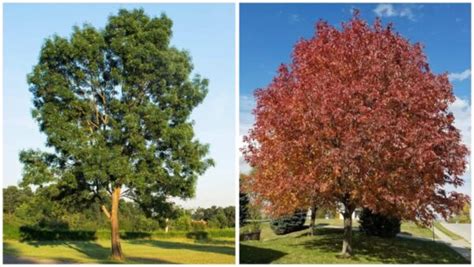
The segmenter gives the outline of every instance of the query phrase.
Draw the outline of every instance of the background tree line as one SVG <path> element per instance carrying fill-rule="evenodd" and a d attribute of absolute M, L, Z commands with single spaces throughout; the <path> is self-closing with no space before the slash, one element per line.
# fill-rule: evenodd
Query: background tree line
<path fill-rule="evenodd" d="M 55 201 L 51 196 L 53 187 L 40 187 L 33 191 L 28 187 L 23 188 L 15 186 L 10 186 L 3 189 L 4 203 L 3 209 L 4 217 L 4 228 L 25 226 L 25 225 L 37 227 L 42 229 L 67 230 L 93 230 L 108 229 L 109 223 L 102 213 L 99 202 L 85 207 L 71 207 L 60 201 Z M 213 206 L 209 208 L 185 209 L 176 205 L 168 207 L 168 218 L 150 216 L 143 211 L 138 204 L 121 199 L 120 204 L 121 229 L 125 231 L 142 232 L 163 230 L 168 226 L 169 231 L 178 230 L 190 231 L 196 228 L 196 222 L 201 221 L 200 229 L 211 228 L 230 228 L 235 226 L 235 206 L 221 207 Z"/>

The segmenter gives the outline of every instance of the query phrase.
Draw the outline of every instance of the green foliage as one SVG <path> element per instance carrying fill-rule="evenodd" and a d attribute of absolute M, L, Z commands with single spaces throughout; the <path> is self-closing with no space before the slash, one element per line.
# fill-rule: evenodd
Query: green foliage
<path fill-rule="evenodd" d="M 36 226 L 22 226 L 18 227 L 10 224 L 4 224 L 4 239 L 9 240 L 39 241 L 80 240 L 84 241 L 91 240 L 110 240 L 111 236 L 110 230 L 104 229 L 95 231 L 83 230 L 51 229 L 40 228 Z M 183 238 L 185 237 L 194 239 L 203 240 L 211 238 L 233 238 L 235 235 L 235 230 L 227 228 L 228 229 L 208 229 L 205 231 L 198 230 L 184 231 L 174 231 L 166 232 L 162 230 L 149 232 L 145 231 L 120 231 L 120 237 L 125 240 L 134 239 L 153 239 L 174 238 L 178 237 Z"/>
<path fill-rule="evenodd" d="M 3 223 L 3 239 L 6 240 L 20 240 L 21 236 L 21 234 L 19 228 L 20 226 L 8 223 Z"/>
<path fill-rule="evenodd" d="M 293 215 L 289 216 L 285 216 L 275 219 L 273 219 L 270 223 L 271 228 L 275 234 L 280 235 L 286 234 L 289 233 L 300 230 L 303 228 L 306 218 L 307 212 L 304 210 L 296 210 Z"/>
<path fill-rule="evenodd" d="M 247 219 L 248 220 L 250 218 L 249 209 L 249 198 L 248 194 L 244 193 L 240 193 L 239 198 L 239 213 L 240 217 L 239 218 L 239 222 L 240 226 L 246 225 L 245 224 Z"/>
<path fill-rule="evenodd" d="M 50 197 L 67 206 L 82 209 L 96 203 L 107 204 L 110 200 L 110 188 L 123 187 L 125 196 L 139 204 L 148 216 L 169 216 L 173 208 L 168 197 L 193 198 L 197 177 L 214 163 L 207 156 L 210 147 L 199 142 L 194 136 L 193 123 L 189 118 L 193 109 L 203 101 L 207 93 L 208 81 L 198 76 L 190 78 L 193 67 L 189 54 L 170 45 L 172 22 L 166 15 L 150 18 L 141 9 L 129 11 L 122 9 L 117 14 L 110 16 L 104 29 L 97 29 L 88 24 L 74 28 L 70 37 L 66 38 L 55 35 L 47 39 L 41 49 L 38 62 L 28 76 L 28 82 L 33 98 L 33 118 L 39 123 L 40 129 L 47 137 L 46 145 L 55 151 L 51 153 L 26 149 L 19 154 L 24 167 L 23 185 L 50 186 Z"/>
<path fill-rule="evenodd" d="M 191 229 L 191 224 L 192 220 L 190 215 L 188 214 L 183 214 L 175 220 L 174 221 L 172 225 L 172 229 L 180 230 L 184 230 L 187 231 Z"/>
<path fill-rule="evenodd" d="M 109 240 L 111 235 L 108 222 L 97 203 L 93 203 L 88 207 L 82 210 L 70 209 L 60 201 L 55 201 L 48 197 L 49 187 L 42 187 L 28 195 L 23 203 L 12 213 L 5 213 L 3 217 L 3 238 L 10 240 L 20 240 L 23 235 L 25 239 L 56 240 L 63 238 L 67 240 L 77 240 L 91 237 L 84 233 L 94 232 L 94 239 L 101 240 L 105 239 Z M 229 228 L 219 229 L 210 229 L 205 221 L 193 221 L 191 217 L 193 214 L 192 210 L 176 209 L 177 218 L 170 221 L 172 225 L 169 232 L 164 231 L 164 224 L 154 218 L 148 218 L 138 204 L 121 200 L 120 204 L 121 234 L 121 239 L 151 239 L 179 237 L 184 238 L 190 232 L 198 232 L 203 231 L 207 232 L 209 238 L 234 237 L 235 230 Z M 221 211 L 217 213 L 223 214 L 234 207 L 216 207 L 210 210 Z M 24 230 L 23 234 L 19 231 L 21 226 Z M 208 209 L 197 209 L 202 211 Z M 19 191 L 10 189 L 10 191 Z"/>
<path fill-rule="evenodd" d="M 6 213 L 10 214 L 14 213 L 16 209 L 24 203 L 28 201 L 28 200 L 32 195 L 33 194 L 30 188 L 28 188 L 22 189 L 15 186 L 10 186 L 8 187 L 3 189 L 3 213 L 6 214 Z"/>
<path fill-rule="evenodd" d="M 361 213 L 359 220 L 359 225 L 360 223 L 359 229 L 364 233 L 368 235 L 375 236 L 390 238 L 395 237 L 399 232 L 400 234 L 401 221 L 400 219 L 379 214 L 373 213 L 369 208 L 364 208 Z"/>
<path fill-rule="evenodd" d="M 202 240 L 207 240 L 209 237 L 207 232 L 203 231 L 194 231 L 186 234 L 186 237 L 191 239 Z"/>
<path fill-rule="evenodd" d="M 213 206 L 209 208 L 198 208 L 192 215 L 192 219 L 198 221 L 202 220 L 208 223 L 209 227 L 214 228 L 226 228 L 235 227 L 235 206 L 229 206 L 224 208 L 215 206 Z"/>
<path fill-rule="evenodd" d="M 95 231 L 89 231 L 67 230 L 52 230 L 44 229 L 33 227 L 25 226 L 21 226 L 19 230 L 20 230 L 20 241 L 30 241 L 34 240 L 39 241 L 67 240 L 76 240 L 76 241 L 80 240 L 84 241 L 91 240 L 96 240 Z"/>
<path fill-rule="evenodd" d="M 466 203 L 460 213 L 448 219 L 450 220 L 447 220 L 451 223 L 471 223 L 470 208 L 470 203 Z"/>

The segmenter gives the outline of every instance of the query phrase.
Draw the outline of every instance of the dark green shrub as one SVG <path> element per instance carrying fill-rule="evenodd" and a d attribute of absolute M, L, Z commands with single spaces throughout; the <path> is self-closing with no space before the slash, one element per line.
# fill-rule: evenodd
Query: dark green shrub
<path fill-rule="evenodd" d="M 380 214 L 374 213 L 368 208 L 364 208 L 361 213 L 359 220 L 359 227 L 362 232 L 368 235 L 388 238 L 392 238 L 396 236 L 400 231 L 401 221 L 400 219 Z"/>
<path fill-rule="evenodd" d="M 125 231 L 127 232 L 120 233 L 120 237 L 125 240 L 128 239 L 150 239 L 152 235 L 150 232 L 131 232 Z"/>
<path fill-rule="evenodd" d="M 59 230 L 41 229 L 36 227 L 24 226 L 19 227 L 20 233 L 20 240 L 24 241 L 29 240 L 42 241 L 65 240 L 72 240 L 81 241 L 96 240 L 95 231 L 90 231 L 68 230 Z"/>
<path fill-rule="evenodd" d="M 239 200 L 239 211 L 240 215 L 239 220 L 240 226 L 246 225 L 245 224 L 247 219 L 248 220 L 250 218 L 249 207 L 248 208 L 249 203 L 249 199 L 248 194 L 242 193 L 240 193 Z"/>
<path fill-rule="evenodd" d="M 306 218 L 307 212 L 306 210 L 297 210 L 293 215 L 289 216 L 284 216 L 277 219 L 272 220 L 270 223 L 271 228 L 275 234 L 280 235 L 286 234 L 289 233 L 303 229 Z"/>
<path fill-rule="evenodd" d="M 192 232 L 188 232 L 186 235 L 187 238 L 198 240 L 207 240 L 209 237 L 207 232 L 203 231 L 194 231 Z"/>

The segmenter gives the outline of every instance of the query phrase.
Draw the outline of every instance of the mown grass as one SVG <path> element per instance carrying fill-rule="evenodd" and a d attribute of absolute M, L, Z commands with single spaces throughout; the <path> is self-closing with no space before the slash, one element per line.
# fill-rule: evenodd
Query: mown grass
<path fill-rule="evenodd" d="M 353 232 L 353 247 L 355 255 L 350 258 L 342 258 L 338 257 L 342 244 L 343 229 L 318 228 L 315 236 L 310 236 L 308 229 L 282 236 L 272 237 L 268 232 L 269 228 L 268 224 L 262 224 L 262 229 L 263 241 L 249 241 L 241 242 L 240 247 L 240 263 L 269 263 L 304 264 L 353 263 L 400 263 L 404 264 L 423 263 L 467 263 L 465 259 L 447 246 L 436 242 L 402 238 L 387 239 L 375 237 L 370 237 L 356 231 Z"/>
<path fill-rule="evenodd" d="M 403 222 L 401 226 L 401 233 L 404 234 L 411 236 L 425 238 L 429 239 L 433 239 L 433 231 L 432 229 L 421 226 L 418 225 L 412 222 Z"/>
<path fill-rule="evenodd" d="M 122 247 L 126 260 L 120 263 L 173 263 L 194 264 L 198 263 L 205 264 L 219 263 L 224 264 L 231 264 L 235 262 L 234 238 L 217 238 L 205 241 L 196 241 L 184 238 L 167 238 L 160 240 L 122 240 Z M 118 263 L 110 260 L 110 241 L 106 240 L 90 241 L 41 241 L 23 242 L 11 240 L 3 241 L 4 251 L 4 255 L 25 258 L 32 262 L 46 260 L 53 261 L 57 263 Z"/>

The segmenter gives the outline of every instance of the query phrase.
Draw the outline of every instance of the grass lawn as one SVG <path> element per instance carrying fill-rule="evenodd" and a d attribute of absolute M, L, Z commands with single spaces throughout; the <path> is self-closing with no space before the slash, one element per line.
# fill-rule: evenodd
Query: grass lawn
<path fill-rule="evenodd" d="M 315 224 L 318 226 L 324 226 L 328 225 L 333 226 L 340 226 L 342 227 L 344 222 L 343 221 L 342 219 L 335 218 L 333 219 L 316 219 Z M 352 222 L 352 226 L 354 227 L 358 227 L 359 225 L 359 223 L 357 219 L 354 219 Z M 307 222 L 308 224 L 310 223 L 308 222 Z"/>
<path fill-rule="evenodd" d="M 454 240 L 458 240 L 463 239 L 462 237 L 454 233 L 446 228 L 439 222 L 435 222 L 435 227 L 449 237 Z"/>
<path fill-rule="evenodd" d="M 190 264 L 203 263 L 201 264 L 212 263 L 233 264 L 235 260 L 234 238 L 218 238 L 205 242 L 198 242 L 190 239 L 182 238 L 168 238 L 160 240 L 121 240 L 122 248 L 126 258 L 125 263 L 181 263 Z M 29 259 L 41 261 L 48 260 L 61 263 L 117 263 L 109 260 L 110 250 L 110 240 L 86 241 L 44 241 L 26 242 L 12 241 L 8 240 L 3 242 L 4 252 L 4 256 L 24 257 Z"/>
<path fill-rule="evenodd" d="M 274 238 L 269 235 L 269 224 L 262 224 L 262 234 L 264 241 L 249 241 L 241 242 L 240 247 L 240 263 L 304 263 L 308 264 L 315 263 L 323 264 L 334 263 L 402 263 L 406 264 L 411 263 L 467 263 L 464 258 L 448 247 L 446 245 L 434 242 L 400 238 L 386 239 L 365 236 L 357 231 L 353 231 L 353 247 L 355 255 L 349 259 L 344 259 L 338 257 L 342 244 L 342 229 L 318 228 L 315 236 L 308 236 L 308 229 Z"/>
<path fill-rule="evenodd" d="M 433 239 L 433 233 L 432 229 L 416 225 L 415 223 L 411 222 L 403 222 L 401 226 L 401 233 L 404 234 L 412 236 L 425 238 L 429 239 Z"/>

